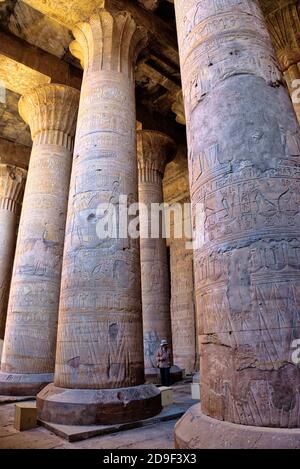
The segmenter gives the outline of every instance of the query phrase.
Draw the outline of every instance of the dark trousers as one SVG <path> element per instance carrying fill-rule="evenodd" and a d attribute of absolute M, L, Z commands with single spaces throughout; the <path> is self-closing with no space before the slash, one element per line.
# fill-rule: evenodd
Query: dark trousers
<path fill-rule="evenodd" d="M 160 368 L 161 381 L 161 385 L 169 387 L 171 383 L 170 382 L 170 367 L 166 368 Z"/>

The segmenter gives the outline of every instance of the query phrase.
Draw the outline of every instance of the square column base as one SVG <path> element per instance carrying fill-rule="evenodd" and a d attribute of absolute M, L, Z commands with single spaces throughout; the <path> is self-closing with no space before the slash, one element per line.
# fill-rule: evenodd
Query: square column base
<path fill-rule="evenodd" d="M 161 393 L 161 397 L 162 407 L 166 407 L 173 404 L 174 400 L 173 399 L 173 392 L 172 388 L 163 386 L 162 385 L 159 389 Z"/>
<path fill-rule="evenodd" d="M 300 429 L 287 429 L 264 427 L 259 427 L 240 425 L 211 418 L 203 414 L 199 403 L 190 408 L 178 422 L 175 427 L 175 447 L 178 449 L 300 449 Z"/>
<path fill-rule="evenodd" d="M 31 402 L 29 403 L 25 403 L 15 404 L 14 428 L 18 431 L 23 431 L 31 429 L 37 427 L 37 413 L 36 404 Z"/>
<path fill-rule="evenodd" d="M 37 396 L 37 405 L 38 419 L 47 422 L 66 425 L 106 425 L 131 422 L 152 417 L 160 413 L 162 408 L 161 401 L 161 395 L 159 389 L 152 384 L 145 384 L 138 386 L 125 388 L 107 389 L 73 389 L 56 387 L 54 384 L 48 384 Z"/>
<path fill-rule="evenodd" d="M 200 384 L 198 383 L 192 383 L 191 386 L 191 395 L 193 400 L 200 400 Z"/>

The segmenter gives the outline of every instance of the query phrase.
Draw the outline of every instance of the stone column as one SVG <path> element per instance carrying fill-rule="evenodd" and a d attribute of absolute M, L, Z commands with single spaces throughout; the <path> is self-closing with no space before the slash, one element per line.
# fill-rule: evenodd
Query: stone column
<path fill-rule="evenodd" d="M 166 163 L 174 155 L 176 148 L 174 142 L 166 135 L 160 132 L 142 130 L 137 132 L 139 188 L 139 202 L 144 205 L 147 210 L 146 216 L 140 219 L 141 236 L 140 240 L 141 258 L 141 273 L 142 295 L 144 349 L 145 373 L 147 379 L 157 381 L 158 371 L 156 364 L 156 353 L 162 339 L 166 339 L 172 349 L 172 338 L 170 308 L 169 268 L 168 264 L 166 240 L 163 236 L 162 229 L 162 216 L 158 227 L 151 226 L 151 213 L 155 203 L 159 207 L 163 202 L 163 193 L 162 180 Z M 172 379 L 176 379 L 181 373 L 177 366 L 171 368 Z M 150 232 L 157 229 L 156 237 L 152 237 Z"/>
<path fill-rule="evenodd" d="M 298 0 L 286 0 L 283 2 L 262 2 L 262 6 L 267 24 L 277 55 L 281 69 L 285 77 L 299 123 L 300 123 L 300 42 L 299 38 L 300 22 L 300 6 Z"/>
<path fill-rule="evenodd" d="M 193 255 L 192 249 L 187 249 L 186 244 L 186 239 L 182 238 L 171 238 L 170 243 L 170 260 L 171 282 L 171 310 L 172 332 L 173 352 L 174 362 L 188 374 L 195 372 L 197 366 L 196 343 L 196 327 L 194 301 Z"/>
<path fill-rule="evenodd" d="M 191 197 L 194 217 L 203 208 L 196 230 L 204 230 L 204 236 L 194 253 L 196 298 L 201 338 L 201 406 L 192 407 L 176 426 L 176 445 L 184 447 L 277 447 L 300 447 L 300 430 L 288 431 L 300 427 L 300 368 L 292 361 L 293 341 L 300 338 L 300 212 L 299 208 L 300 194 L 299 150 L 300 138 L 299 126 L 273 51 L 262 13 L 257 1 L 243 0 L 226 2 L 175 0 L 183 89 L 187 124 Z M 266 431 L 260 427 L 275 427 Z"/>
<path fill-rule="evenodd" d="M 4 339 L 4 335 L 10 283 L 14 257 L 20 211 L 23 195 L 27 172 L 25 169 L 6 164 L 0 164 L 0 339 Z"/>
<path fill-rule="evenodd" d="M 20 114 L 30 126 L 33 142 L 21 217 L 12 277 L 0 377 L 0 394 L 25 395 L 34 395 L 47 383 L 53 379 L 58 307 L 63 246 L 73 142 L 79 98 L 79 91 L 65 86 L 52 84 L 40 86 L 21 98 L 19 105 Z"/>
<path fill-rule="evenodd" d="M 105 226 L 106 215 L 116 210 L 124 212 L 124 203 L 120 201 L 126 196 L 128 205 L 138 200 L 134 66 L 136 56 L 145 43 L 146 35 L 129 14 L 124 12 L 114 14 L 102 8 L 86 22 L 78 24 L 73 31 L 76 41 L 71 44 L 71 51 L 81 60 L 84 70 L 71 181 L 63 265 L 55 375 L 55 381 L 38 395 L 38 411 L 42 419 L 58 423 L 79 424 L 104 424 L 128 421 L 148 417 L 160 411 L 161 406 L 159 391 L 152 385 L 144 385 L 144 375 L 139 240 L 127 236 L 127 226 L 118 224 L 116 233 L 110 232 L 106 238 L 101 233 Z"/>
<path fill-rule="evenodd" d="M 172 219 L 170 237 L 167 241 L 170 251 L 171 293 L 171 316 L 173 349 L 174 361 L 189 374 L 199 369 L 199 350 L 197 336 L 197 325 L 195 312 L 193 263 L 192 236 L 192 229 L 190 205 L 189 178 L 188 174 L 187 151 L 186 146 L 179 146 L 176 157 L 167 165 L 163 182 L 164 194 L 164 199 L 170 206 L 174 206 L 178 205 L 181 209 L 181 219 Z M 184 117 L 183 105 L 182 101 L 181 110 Z"/>

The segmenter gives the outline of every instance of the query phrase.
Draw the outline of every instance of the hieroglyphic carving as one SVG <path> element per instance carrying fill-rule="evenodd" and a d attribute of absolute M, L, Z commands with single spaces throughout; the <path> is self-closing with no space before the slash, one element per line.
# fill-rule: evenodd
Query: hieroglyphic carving
<path fill-rule="evenodd" d="M 117 207 L 120 195 L 128 195 L 128 203 L 138 201 L 138 191 L 135 128 L 136 122 L 133 72 L 136 55 L 145 42 L 145 33 L 126 12 L 114 14 L 100 8 L 87 22 L 78 24 L 73 31 L 76 41 L 71 44 L 71 52 L 79 58 L 85 70 L 82 87 L 71 180 L 62 278 L 55 378 L 55 384 L 62 387 L 91 389 L 128 387 L 141 384 L 144 380 L 140 275 L 140 257 L 138 240 L 113 237 L 102 239 L 97 235 L 97 226 L 103 217 L 98 210 L 99 206 L 107 208 Z"/>
<path fill-rule="evenodd" d="M 185 68 L 185 72 L 182 77 L 185 106 L 186 114 L 190 115 L 204 96 L 227 79 L 240 73 L 260 76 L 267 82 L 275 85 L 282 80 L 278 65 L 273 56 L 272 46 L 265 25 L 262 14 L 256 2 L 251 0 L 245 1 L 241 5 L 239 0 L 221 1 L 215 0 L 211 1 L 203 0 L 192 5 L 188 0 L 183 16 L 176 9 L 178 34 L 180 45 L 181 66 Z M 255 37 L 251 38 L 251 54 L 249 57 L 247 45 L 250 31 L 255 29 Z M 239 44 L 235 43 L 237 34 L 239 39 Z"/>
<path fill-rule="evenodd" d="M 32 133 L 33 145 L 20 223 L 9 301 L 7 322 L 1 368 L 1 372 L 23 374 L 42 374 L 53 373 L 56 337 L 58 307 L 63 245 L 71 162 L 72 140 L 74 136 L 79 98 L 79 91 L 62 85 L 51 85 L 40 86 L 21 98 L 19 106 L 20 114 L 29 125 Z"/>
<path fill-rule="evenodd" d="M 196 322 L 193 297 L 194 289 L 193 266 L 193 251 L 186 248 L 186 239 L 170 239 L 170 259 L 171 281 L 171 307 L 172 329 L 173 352 L 174 362 L 188 373 L 194 372 L 196 368 L 197 355 L 196 348 Z"/>
<path fill-rule="evenodd" d="M 180 204 L 182 208 L 182 219 L 177 221 L 182 221 L 181 237 L 176 239 L 174 229 L 174 219 L 171 228 L 171 235 L 168 241 L 170 252 L 171 292 L 171 315 L 173 352 L 174 362 L 188 373 L 191 373 L 199 369 L 199 356 L 197 319 L 195 314 L 194 299 L 193 251 L 189 242 L 191 239 L 191 220 L 190 211 L 186 211 L 187 204 L 190 204 L 189 189 L 189 182 L 187 158 L 187 148 L 184 146 L 179 148 L 175 159 L 167 165 L 165 172 L 163 183 L 164 195 L 164 201 L 169 204 Z"/>
<path fill-rule="evenodd" d="M 257 1 L 245 0 L 175 0 L 188 135 L 190 181 L 193 210 L 201 203 L 204 211 L 204 232 L 203 244 L 198 247 L 194 255 L 196 301 L 200 324 L 201 348 L 201 406 L 204 413 L 212 417 L 241 424 L 277 427 L 299 427 L 299 391 L 300 379 L 299 370 L 291 360 L 291 343 L 300 334 L 299 297 L 300 277 L 299 248 L 300 244 L 299 187 L 300 136 L 298 124 L 276 61 Z"/>
<path fill-rule="evenodd" d="M 9 291 L 16 239 L 18 222 L 23 195 L 27 172 L 27 170 L 5 164 L 0 164 L 0 339 L 4 338 L 5 325 Z"/>
<path fill-rule="evenodd" d="M 156 374 L 156 352 L 162 339 L 167 339 L 171 349 L 172 340 L 170 311 L 169 278 L 166 242 L 162 235 L 154 239 L 143 237 L 145 227 L 143 217 L 140 218 L 140 227 L 142 235 L 140 240 L 141 256 L 141 272 L 142 294 L 143 322 L 145 371 L 147 375 Z M 151 204 L 163 204 L 163 196 L 162 179 L 167 161 L 175 152 L 174 142 L 167 136 L 159 132 L 153 131 L 139 130 L 137 134 L 139 189 L 139 202 L 146 205 L 148 212 L 148 217 L 145 221 L 148 225 L 149 237 L 151 233 Z"/>

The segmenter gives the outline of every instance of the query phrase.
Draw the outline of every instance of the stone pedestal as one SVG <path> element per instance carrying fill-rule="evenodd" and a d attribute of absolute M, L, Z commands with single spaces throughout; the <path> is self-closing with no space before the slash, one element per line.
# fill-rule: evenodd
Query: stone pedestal
<path fill-rule="evenodd" d="M 161 397 L 162 407 L 166 407 L 173 404 L 174 400 L 173 395 L 173 391 L 171 387 L 161 386 L 159 388 L 161 393 Z"/>
<path fill-rule="evenodd" d="M 300 134 L 298 123 L 278 65 L 258 2 L 246 0 L 235 2 L 196 2 L 192 0 L 175 0 L 181 66 L 188 138 L 191 196 L 194 218 L 201 212 L 195 229 L 204 231 L 194 253 L 196 304 L 200 325 L 201 355 L 201 403 L 203 415 L 217 420 L 225 435 L 228 422 L 237 425 L 241 432 L 248 426 L 281 429 L 274 446 L 281 447 L 292 429 L 300 427 L 300 369 L 292 360 L 292 340 L 300 338 L 300 257 L 298 253 L 300 246 L 300 214 L 298 200 L 300 196 L 300 174 L 298 170 Z M 186 446 L 201 446 L 201 422 L 195 418 L 192 431 L 196 432 Z M 183 435 L 187 427 L 182 419 L 176 427 L 177 446 L 185 446 Z M 207 425 L 205 445 L 214 440 L 215 428 Z M 294 445 L 300 448 L 300 431 L 294 431 Z"/>
<path fill-rule="evenodd" d="M 37 426 L 37 410 L 35 402 L 25 402 L 23 403 L 15 404 L 14 427 L 17 431 L 24 431 L 29 430 Z"/>
<path fill-rule="evenodd" d="M 145 31 L 136 26 L 132 17 L 125 12 L 114 14 L 102 8 L 86 22 L 78 24 L 73 31 L 76 41 L 71 44 L 71 52 L 80 59 L 84 69 L 71 180 L 62 276 L 55 374 L 54 384 L 47 386 L 37 397 L 39 418 L 52 422 L 74 425 L 115 423 L 136 420 L 156 414 L 161 410 L 160 393 L 154 385 L 144 385 L 144 374 L 139 241 L 128 236 L 126 217 L 124 223 L 120 211 L 138 201 L 138 190 L 136 144 L 135 86 L 133 73 L 136 55 L 145 44 Z M 110 224 L 110 213 L 114 222 Z"/>
<path fill-rule="evenodd" d="M 201 404 L 195 404 L 186 413 L 175 425 L 175 448 L 179 449 L 284 449 L 299 449 L 300 433 L 300 429 L 287 429 L 242 425 L 222 421 L 209 417 L 201 412 Z"/>
<path fill-rule="evenodd" d="M 192 399 L 199 400 L 200 400 L 200 372 L 198 372 L 194 374 L 192 380 L 191 389 Z"/>
<path fill-rule="evenodd" d="M 137 132 L 139 188 L 139 201 L 142 207 L 140 211 L 140 224 L 141 274 L 142 296 L 143 324 L 144 350 L 145 371 L 146 379 L 157 382 L 160 378 L 156 363 L 156 354 L 162 339 L 166 339 L 172 351 L 172 338 L 170 308 L 169 270 L 167 256 L 166 239 L 163 232 L 163 214 L 155 216 L 163 203 L 163 193 L 162 180 L 166 163 L 173 155 L 175 151 L 174 142 L 168 137 L 160 132 L 141 130 Z M 179 369 L 173 370 L 173 374 Z"/>
<path fill-rule="evenodd" d="M 17 235 L 17 231 L 21 205 L 25 185 L 27 170 L 6 164 L 0 164 L 0 339 L 4 339 L 4 335 L 10 283 Z"/>
<path fill-rule="evenodd" d="M 20 114 L 30 126 L 33 142 L 18 236 L 15 259 L 12 277 L 0 377 L 0 394 L 11 395 L 34 395 L 53 378 L 62 257 L 73 142 L 79 98 L 79 91 L 62 85 L 42 85 L 21 98 L 19 106 Z"/>

